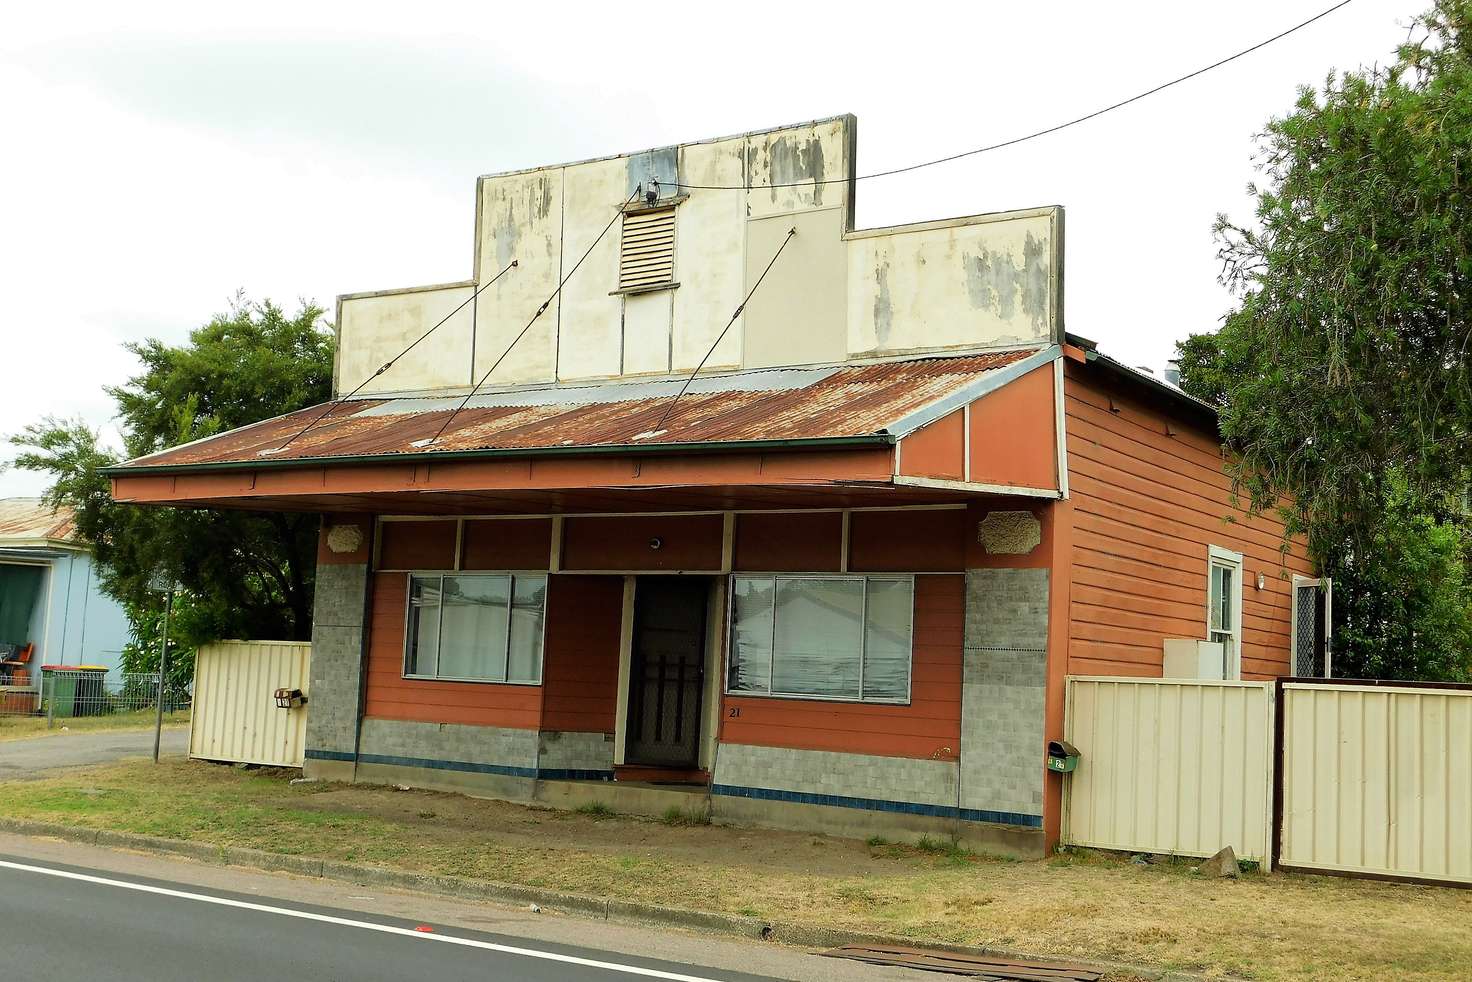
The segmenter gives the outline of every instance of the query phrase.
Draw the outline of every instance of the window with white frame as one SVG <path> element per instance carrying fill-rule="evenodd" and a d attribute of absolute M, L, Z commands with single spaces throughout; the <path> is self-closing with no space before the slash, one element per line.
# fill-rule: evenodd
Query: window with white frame
<path fill-rule="evenodd" d="M 1241 665 L 1242 554 L 1216 546 L 1209 546 L 1207 618 L 1208 641 L 1221 643 L 1223 647 L 1223 679 L 1240 679 Z"/>
<path fill-rule="evenodd" d="M 547 577 L 542 574 L 434 574 L 410 574 L 404 668 L 405 677 L 532 684 L 541 683 Z"/>
<path fill-rule="evenodd" d="M 729 693 L 904 704 L 910 697 L 914 581 L 912 576 L 833 576 L 739 575 L 732 578 L 731 626 L 728 686 Z"/>

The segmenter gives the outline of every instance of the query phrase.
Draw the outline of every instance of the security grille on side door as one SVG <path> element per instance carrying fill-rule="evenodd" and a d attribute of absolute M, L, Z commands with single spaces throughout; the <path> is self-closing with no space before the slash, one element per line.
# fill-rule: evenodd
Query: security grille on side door
<path fill-rule="evenodd" d="M 673 279 L 675 208 L 665 208 L 660 210 L 631 212 L 625 215 L 623 226 L 619 289 L 623 291 L 637 290 L 670 283 Z"/>
<path fill-rule="evenodd" d="M 1292 674 L 1298 677 L 1320 678 L 1329 676 L 1330 629 L 1330 582 L 1326 579 L 1299 580 L 1294 583 L 1292 658 Z"/>

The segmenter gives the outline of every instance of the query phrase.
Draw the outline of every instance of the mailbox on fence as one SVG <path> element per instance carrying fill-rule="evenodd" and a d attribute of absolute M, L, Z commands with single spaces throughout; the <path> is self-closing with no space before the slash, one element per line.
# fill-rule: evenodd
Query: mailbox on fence
<path fill-rule="evenodd" d="M 1076 769 L 1080 755 L 1076 747 L 1065 741 L 1050 741 L 1048 745 L 1047 760 L 1047 769 L 1052 772 L 1063 773 L 1070 773 Z"/>

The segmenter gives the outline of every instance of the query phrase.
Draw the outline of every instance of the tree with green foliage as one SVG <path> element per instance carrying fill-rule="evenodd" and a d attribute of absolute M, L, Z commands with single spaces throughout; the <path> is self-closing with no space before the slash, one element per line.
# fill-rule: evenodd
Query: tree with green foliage
<path fill-rule="evenodd" d="M 1179 345 L 1183 388 L 1218 407 L 1236 490 L 1252 510 L 1279 510 L 1291 535 L 1306 534 L 1312 555 L 1335 582 L 1335 674 L 1465 679 L 1472 670 L 1472 544 L 1465 498 L 1472 474 L 1472 51 L 1472 0 L 1440 0 L 1418 22 L 1391 65 L 1331 75 L 1322 91 L 1302 90 L 1292 113 L 1271 121 L 1258 141 L 1262 183 L 1253 187 L 1257 219 L 1249 226 L 1218 219 L 1224 280 L 1241 298 L 1216 335 L 1197 335 Z"/>
<path fill-rule="evenodd" d="M 155 572 L 173 576 L 181 586 L 169 632 L 185 653 L 197 645 L 222 638 L 309 640 L 318 520 L 317 515 L 143 507 L 114 502 L 104 469 L 120 459 L 100 444 L 98 432 L 81 422 L 46 418 L 9 438 L 20 450 L 14 466 L 50 474 L 49 503 L 75 507 L 78 533 L 93 544 L 103 589 L 125 606 L 135 637 L 124 656 L 138 662 L 127 670 L 154 671 L 163 597 L 153 589 Z M 122 385 L 106 389 L 116 403 L 126 459 L 133 459 L 330 399 L 334 340 L 320 325 L 323 309 L 305 302 L 292 317 L 270 302 L 254 304 L 237 297 L 230 310 L 192 332 L 187 344 L 173 347 L 153 338 L 125 347 L 142 362 L 141 371 Z M 178 674 L 187 680 L 193 659 L 176 658 Z"/>

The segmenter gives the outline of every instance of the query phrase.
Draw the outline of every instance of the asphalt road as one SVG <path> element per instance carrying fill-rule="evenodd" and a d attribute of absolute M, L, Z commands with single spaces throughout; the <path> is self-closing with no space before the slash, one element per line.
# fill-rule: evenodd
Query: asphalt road
<path fill-rule="evenodd" d="M 63 768 L 99 764 L 130 757 L 151 756 L 154 736 L 153 729 L 137 730 L 53 732 L 45 736 L 15 740 L 0 741 L 0 781 L 30 778 Z M 161 753 L 175 756 L 187 753 L 189 732 L 187 727 L 171 727 L 162 732 Z"/>
<path fill-rule="evenodd" d="M 938 976 L 826 958 L 772 944 L 478 904 L 408 892 L 372 891 L 348 884 L 190 863 L 173 859 L 0 833 L 0 965 L 0 976 L 93 982 L 293 979 L 414 982 L 470 979 L 514 982 L 627 982 L 641 978 L 676 982 L 769 982 L 781 979 L 820 982 L 928 982 Z"/>

